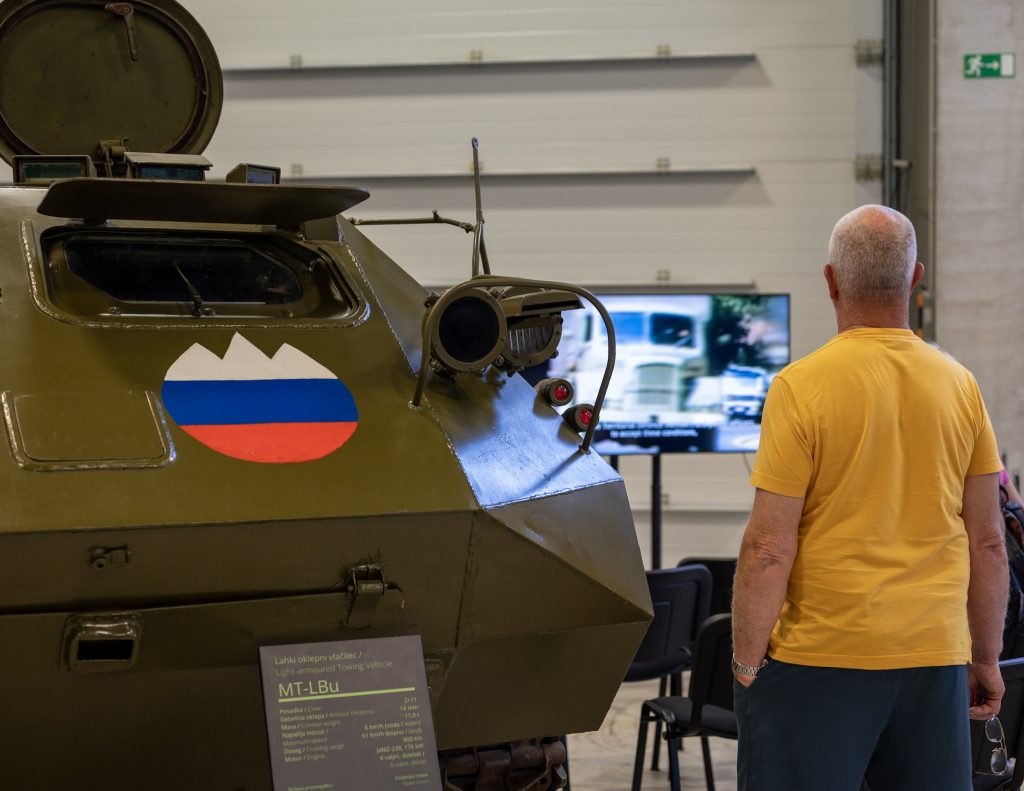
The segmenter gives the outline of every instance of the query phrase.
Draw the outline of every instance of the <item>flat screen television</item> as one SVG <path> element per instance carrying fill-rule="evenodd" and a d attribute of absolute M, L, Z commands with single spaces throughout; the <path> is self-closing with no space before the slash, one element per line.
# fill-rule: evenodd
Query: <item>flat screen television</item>
<path fill-rule="evenodd" d="M 788 294 L 720 293 L 617 293 L 604 289 L 593 289 L 610 314 L 615 328 L 617 359 L 594 439 L 594 449 L 605 455 L 699 452 L 752 452 L 757 450 L 764 399 L 773 377 L 790 361 L 790 300 Z M 606 363 L 607 335 L 599 313 L 588 304 L 584 309 L 566 312 L 557 357 L 522 373 L 532 384 L 546 377 L 563 377 L 572 383 L 577 401 L 594 403 Z"/>

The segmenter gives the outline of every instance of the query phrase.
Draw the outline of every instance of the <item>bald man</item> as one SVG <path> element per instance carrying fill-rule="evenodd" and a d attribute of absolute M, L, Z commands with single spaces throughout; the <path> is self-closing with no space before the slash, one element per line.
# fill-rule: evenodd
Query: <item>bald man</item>
<path fill-rule="evenodd" d="M 757 493 L 740 552 L 733 599 L 735 696 L 740 738 L 738 765 L 740 791 L 857 791 L 865 777 L 872 791 L 967 791 L 972 787 L 968 718 L 985 719 L 998 713 L 1003 687 L 997 664 L 1008 583 L 997 479 L 1001 466 L 993 431 L 976 381 L 965 368 L 919 339 L 908 327 L 908 299 L 923 275 L 912 224 L 902 214 L 882 206 L 863 206 L 840 219 L 831 236 L 824 273 L 839 333 L 819 350 L 785 368 L 771 384 L 764 411 L 761 441 L 751 479 Z"/>

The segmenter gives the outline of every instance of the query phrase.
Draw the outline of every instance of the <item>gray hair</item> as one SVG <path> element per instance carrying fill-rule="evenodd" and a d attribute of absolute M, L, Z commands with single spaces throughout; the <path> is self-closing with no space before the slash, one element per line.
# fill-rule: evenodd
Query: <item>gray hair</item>
<path fill-rule="evenodd" d="M 900 212 L 881 205 L 864 205 L 848 213 L 837 222 L 830 238 L 828 250 L 829 261 L 835 272 L 838 289 L 843 298 L 855 303 L 895 304 L 907 299 L 917 257 L 916 235 L 912 223 Z"/>

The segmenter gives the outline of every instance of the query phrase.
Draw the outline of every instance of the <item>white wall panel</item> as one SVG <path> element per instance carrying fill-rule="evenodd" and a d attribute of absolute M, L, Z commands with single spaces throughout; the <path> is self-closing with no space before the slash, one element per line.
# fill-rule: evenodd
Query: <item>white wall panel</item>
<path fill-rule="evenodd" d="M 782 67 L 770 71 L 762 61 L 718 64 L 674 63 L 645 68 L 522 68 L 453 74 L 438 70 L 395 74 L 335 72 L 306 76 L 287 73 L 267 78 L 229 78 L 222 122 L 208 152 L 222 173 L 229 167 L 222 152 L 225 146 L 254 160 L 301 165 L 305 178 L 467 172 L 471 164 L 469 138 L 480 137 L 484 171 L 521 172 L 618 168 L 654 168 L 658 157 L 668 157 L 675 167 L 750 164 L 754 161 L 851 161 L 856 154 L 855 85 L 851 52 L 846 65 L 808 71 Z M 547 83 L 542 91 L 534 87 L 539 79 Z"/>
<path fill-rule="evenodd" d="M 444 0 L 427 5 L 409 0 L 379 0 L 373 4 L 314 0 L 284 4 L 243 0 L 195 0 L 186 5 L 213 36 L 225 68 L 287 67 L 293 55 L 301 55 L 304 66 L 458 62 L 468 60 L 472 51 L 481 50 L 486 61 L 519 60 L 543 58 L 623 57 L 654 54 L 659 45 L 669 45 L 675 54 L 707 50 L 734 52 L 775 47 L 816 45 L 847 46 L 856 20 L 856 3 L 851 0 L 819 0 L 815 2 L 784 2 L 761 0 L 742 2 L 611 2 L 607 0 L 562 0 L 552 6 L 533 0 L 513 5 L 497 0 Z"/>

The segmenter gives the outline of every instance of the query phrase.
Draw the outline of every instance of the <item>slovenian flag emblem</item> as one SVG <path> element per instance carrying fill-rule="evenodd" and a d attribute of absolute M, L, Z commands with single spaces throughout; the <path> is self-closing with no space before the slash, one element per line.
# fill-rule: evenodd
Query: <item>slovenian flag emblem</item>
<path fill-rule="evenodd" d="M 333 452 L 348 440 L 357 428 L 358 412 L 350 391 L 330 370 L 287 343 L 270 358 L 236 332 L 223 359 L 196 342 L 169 367 L 161 392 L 167 412 L 184 431 L 215 451 L 239 459 L 267 463 L 290 463 L 317 460 Z"/>

